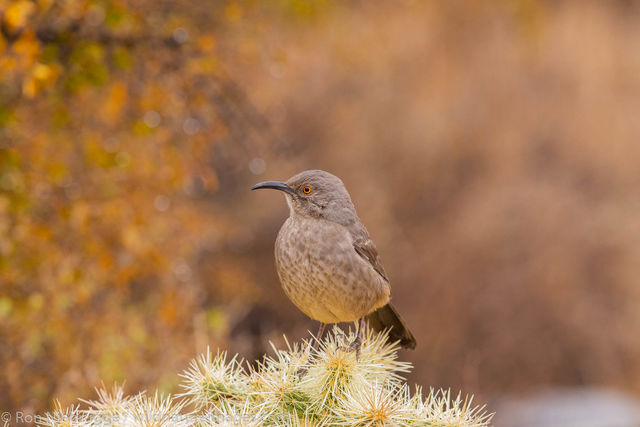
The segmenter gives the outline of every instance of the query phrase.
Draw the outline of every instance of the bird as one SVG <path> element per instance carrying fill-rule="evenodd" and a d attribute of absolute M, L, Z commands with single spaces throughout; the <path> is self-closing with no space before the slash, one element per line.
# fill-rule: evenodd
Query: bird
<path fill-rule="evenodd" d="M 344 322 L 355 322 L 357 331 L 355 339 L 344 348 L 359 355 L 366 321 L 374 331 L 388 331 L 390 339 L 398 342 L 402 348 L 415 349 L 416 340 L 404 321 L 390 301 L 391 288 L 389 278 L 382 265 L 377 249 L 366 228 L 359 218 L 347 189 L 341 180 L 331 173 L 320 170 L 307 170 L 297 174 L 286 181 L 264 181 L 252 186 L 250 190 L 271 189 L 283 192 L 289 208 L 289 216 L 280 228 L 275 243 L 275 259 L 278 276 L 285 293 L 295 306 L 310 318 L 320 322 L 314 346 L 320 341 L 328 324 Z"/>

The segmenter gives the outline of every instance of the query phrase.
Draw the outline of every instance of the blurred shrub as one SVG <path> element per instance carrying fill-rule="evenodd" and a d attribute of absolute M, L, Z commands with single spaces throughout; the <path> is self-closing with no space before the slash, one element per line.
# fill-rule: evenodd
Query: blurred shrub
<path fill-rule="evenodd" d="M 158 380 L 164 387 L 159 368 L 181 363 L 195 349 L 228 336 L 229 317 L 255 301 L 255 281 L 229 252 L 228 245 L 242 249 L 244 232 L 232 212 L 215 212 L 214 198 L 234 193 L 238 185 L 222 176 L 247 170 L 249 147 L 257 135 L 244 124 L 260 121 L 242 91 L 218 64 L 227 55 L 219 51 L 217 37 L 250 6 L 233 3 L 202 5 L 196 2 L 173 7 L 153 1 L 83 1 L 17 1 L 2 5 L 0 49 L 0 321 L 0 390 L 0 407 L 35 411 L 49 404 L 52 394 L 66 400 L 93 381 L 128 377 L 134 385 Z M 232 300 L 239 301 L 235 308 L 225 305 Z M 171 353 L 163 350 L 178 343 Z"/>

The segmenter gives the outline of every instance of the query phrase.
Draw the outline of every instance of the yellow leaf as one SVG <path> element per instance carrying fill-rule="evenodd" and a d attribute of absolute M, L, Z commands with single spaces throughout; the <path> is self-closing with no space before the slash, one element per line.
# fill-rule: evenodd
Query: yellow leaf
<path fill-rule="evenodd" d="M 159 314 L 161 318 L 165 323 L 170 325 L 175 323 L 178 311 L 177 306 L 178 298 L 175 292 L 169 292 L 163 297 L 161 305 L 159 310 Z"/>
<path fill-rule="evenodd" d="M 24 96 L 28 98 L 33 98 L 37 93 L 37 84 L 33 76 L 27 76 L 24 80 L 22 86 L 22 91 Z"/>
<path fill-rule="evenodd" d="M 81 201 L 77 201 L 79 202 L 74 203 L 71 209 L 70 216 L 70 221 L 76 228 L 81 229 L 85 228 L 87 224 L 90 214 L 91 209 L 88 203 Z"/>
<path fill-rule="evenodd" d="M 50 66 L 36 62 L 30 74 L 25 77 L 22 88 L 23 90 L 23 94 L 28 98 L 32 98 L 44 88 L 55 80 L 57 76 L 57 72 Z"/>
<path fill-rule="evenodd" d="M 211 52 L 215 49 L 216 45 L 216 38 L 211 35 L 205 35 L 207 36 L 203 36 L 198 39 L 198 44 L 200 48 L 203 52 Z"/>
<path fill-rule="evenodd" d="M 37 311 L 41 309 L 43 307 L 44 303 L 44 298 L 42 294 L 40 293 L 35 293 L 31 295 L 30 294 L 28 301 L 29 306 L 32 310 Z"/>
<path fill-rule="evenodd" d="M 32 1 L 22 0 L 12 3 L 6 10 L 4 16 L 4 23 L 9 32 L 13 33 L 25 26 L 29 18 L 35 11 L 35 5 Z"/>
<path fill-rule="evenodd" d="M 127 98 L 127 89 L 124 83 L 120 82 L 116 82 L 110 86 L 102 111 L 102 115 L 104 120 L 109 123 L 114 123 L 119 117 Z"/>
<path fill-rule="evenodd" d="M 231 3 L 226 6 L 225 11 L 225 15 L 229 21 L 234 22 L 235 22 L 241 19 L 243 14 L 242 8 L 237 4 L 235 3 Z"/>
<path fill-rule="evenodd" d="M 36 64 L 33 70 L 33 76 L 36 80 L 45 81 L 46 81 L 52 78 L 54 74 L 52 69 L 48 66 L 47 65 L 38 63 L 39 64 Z"/>
<path fill-rule="evenodd" d="M 122 230 L 121 235 L 121 240 L 124 247 L 128 249 L 133 253 L 138 253 L 143 252 L 146 247 L 144 240 L 140 234 L 137 228 L 133 226 L 127 226 Z"/>
<path fill-rule="evenodd" d="M 19 66 L 25 68 L 29 68 L 33 66 L 36 58 L 40 51 L 40 44 L 32 31 L 25 31 L 17 41 L 12 46 L 13 51 L 18 55 Z"/>

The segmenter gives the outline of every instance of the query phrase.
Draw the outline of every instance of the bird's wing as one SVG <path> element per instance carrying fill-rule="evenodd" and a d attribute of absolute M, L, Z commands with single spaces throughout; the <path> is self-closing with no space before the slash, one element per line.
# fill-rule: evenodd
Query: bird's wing
<path fill-rule="evenodd" d="M 376 246 L 370 238 L 366 237 L 366 238 L 355 239 L 353 245 L 356 252 L 364 259 L 370 263 L 375 270 L 385 281 L 390 282 L 383 267 L 380 260 Z"/>

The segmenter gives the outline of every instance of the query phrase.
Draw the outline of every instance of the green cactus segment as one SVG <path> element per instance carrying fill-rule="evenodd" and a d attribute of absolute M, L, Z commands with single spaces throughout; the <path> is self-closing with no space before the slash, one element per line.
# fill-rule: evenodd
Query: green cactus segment
<path fill-rule="evenodd" d="M 284 410 L 295 413 L 297 415 L 302 418 L 304 418 L 311 403 L 312 399 L 307 395 L 301 392 L 292 391 L 283 392 L 282 399 L 282 405 Z"/>
<path fill-rule="evenodd" d="M 219 383 L 205 382 L 202 387 L 208 398 L 211 402 L 215 402 L 222 398 L 233 398 L 234 394 L 229 390 L 225 384 Z"/>

